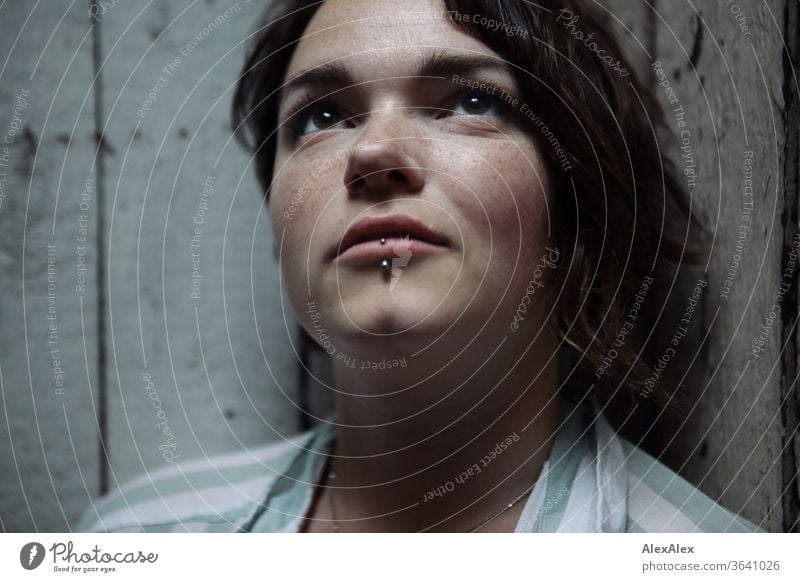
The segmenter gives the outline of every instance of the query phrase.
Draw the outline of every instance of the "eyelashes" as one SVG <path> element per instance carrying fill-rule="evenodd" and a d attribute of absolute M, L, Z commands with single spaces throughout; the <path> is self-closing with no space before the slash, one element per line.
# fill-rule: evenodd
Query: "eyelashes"
<path fill-rule="evenodd" d="M 510 95 L 509 91 L 490 81 L 477 80 L 480 84 L 493 90 L 482 89 L 478 86 L 453 91 L 439 107 L 426 107 L 444 114 L 448 113 L 453 115 L 505 117 L 512 111 L 507 99 L 503 99 L 497 96 L 498 91 L 501 95 Z M 285 120 L 281 125 L 282 129 L 294 145 L 300 137 L 331 128 L 326 127 L 310 132 L 305 132 L 305 126 L 314 114 L 321 112 L 334 112 L 339 113 L 331 127 L 338 125 L 352 119 L 356 116 L 345 113 L 343 108 L 333 99 L 316 95 L 313 91 L 308 91 L 301 96 L 287 111 L 284 115 Z M 455 111 L 464 101 L 468 97 L 481 99 L 488 102 L 492 112 L 468 112 L 459 114 Z"/>
<path fill-rule="evenodd" d="M 488 101 L 490 105 L 495 107 L 496 110 L 494 116 L 506 116 L 510 111 L 510 107 L 506 101 L 496 96 L 495 91 L 492 92 L 478 88 L 470 88 L 458 91 L 454 95 L 456 102 L 459 102 L 462 98 L 470 96 L 477 96 Z M 474 115 L 485 115 L 482 113 L 470 113 Z M 448 110 L 452 112 L 452 110 L 448 108 Z"/>
<path fill-rule="evenodd" d="M 314 102 L 316 98 L 311 92 L 305 92 L 294 105 L 288 109 L 285 115 L 285 122 L 281 126 L 294 135 L 294 132 L 298 125 L 301 117 L 302 117 L 301 112 L 306 113 L 303 110 Z"/>
<path fill-rule="evenodd" d="M 285 113 L 286 120 L 282 126 L 291 138 L 292 143 L 295 143 L 302 134 L 302 130 L 311 115 L 326 108 L 331 109 L 342 109 L 335 101 L 318 97 L 314 93 L 308 92 L 301 96 L 299 100 Z"/>

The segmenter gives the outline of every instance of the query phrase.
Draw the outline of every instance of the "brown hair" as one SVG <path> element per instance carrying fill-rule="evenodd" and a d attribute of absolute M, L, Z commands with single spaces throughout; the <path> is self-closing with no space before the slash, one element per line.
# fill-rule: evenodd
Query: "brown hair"
<path fill-rule="evenodd" d="M 559 331 L 583 371 L 582 390 L 586 391 L 586 370 L 604 370 L 596 384 L 606 398 L 616 398 L 619 387 L 629 403 L 642 395 L 676 410 L 686 409 L 669 379 L 659 375 L 652 391 L 641 390 L 652 370 L 638 340 L 620 335 L 632 310 L 640 303 L 643 284 L 656 277 L 660 263 L 699 262 L 706 250 L 703 240 L 707 233 L 692 212 L 688 191 L 673 162 L 664 156 L 657 132 L 671 133 L 654 92 L 642 83 L 599 14 L 578 0 L 538 0 L 536 4 L 519 0 L 442 0 L 454 24 L 481 41 L 510 63 L 526 103 L 535 104 L 537 127 L 532 133 L 540 142 L 554 181 L 562 254 L 555 284 Z M 257 175 L 268 198 L 276 148 L 280 89 L 293 51 L 321 1 L 275 0 L 266 12 L 263 23 L 249 51 L 233 102 L 233 124 L 239 140 L 254 154 Z M 643 314 L 636 321 L 639 333 L 646 327 Z M 690 234 L 700 243 L 689 247 Z M 457 15 L 481 15 L 481 19 L 461 17 Z"/>

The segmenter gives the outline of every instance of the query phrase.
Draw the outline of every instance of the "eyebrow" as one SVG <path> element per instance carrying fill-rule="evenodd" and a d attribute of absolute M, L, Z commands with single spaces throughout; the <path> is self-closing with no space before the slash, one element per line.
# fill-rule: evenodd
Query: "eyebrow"
<path fill-rule="evenodd" d="M 511 73 L 510 67 L 499 58 L 481 54 L 472 54 L 435 51 L 425 55 L 418 61 L 413 77 L 427 77 L 442 78 L 455 74 L 463 76 L 478 69 L 491 68 L 499 69 Z M 356 82 L 348 67 L 337 61 L 327 63 L 302 71 L 285 83 L 281 91 L 281 104 L 290 93 L 306 88 L 322 86 L 328 88 L 354 86 Z"/>

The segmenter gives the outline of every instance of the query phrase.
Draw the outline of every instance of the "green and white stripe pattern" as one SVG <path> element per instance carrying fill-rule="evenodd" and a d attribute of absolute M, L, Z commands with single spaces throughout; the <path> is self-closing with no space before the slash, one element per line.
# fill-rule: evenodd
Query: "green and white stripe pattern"
<path fill-rule="evenodd" d="M 311 505 L 314 486 L 321 481 L 327 453 L 334 451 L 335 431 L 332 414 L 316 427 L 287 440 L 246 451 L 168 466 L 129 482 L 88 509 L 76 525 L 75 531 L 168 532 L 298 532 Z M 595 403 L 567 408 L 549 457 L 519 519 L 515 532 L 759 532 L 764 530 L 719 505 L 665 465 L 615 433 Z"/>

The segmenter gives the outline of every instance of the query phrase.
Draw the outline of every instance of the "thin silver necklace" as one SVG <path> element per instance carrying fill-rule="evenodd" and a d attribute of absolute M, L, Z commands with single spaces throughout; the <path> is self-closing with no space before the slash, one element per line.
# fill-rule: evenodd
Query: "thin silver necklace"
<path fill-rule="evenodd" d="M 516 504 L 532 490 L 535 484 L 532 485 L 521 494 L 494 514 L 480 522 L 479 524 L 468 530 L 466 533 L 471 533 L 510 509 Z M 335 533 L 340 533 L 341 531 L 337 518 L 335 499 L 335 488 L 330 488 L 330 508 L 332 516 L 332 524 Z M 327 479 L 329 483 L 335 480 L 335 473 L 332 468 L 332 458 L 330 462 L 331 467 L 328 471 Z"/>

